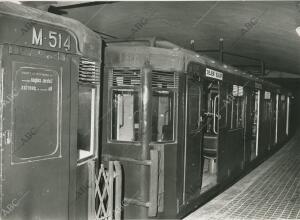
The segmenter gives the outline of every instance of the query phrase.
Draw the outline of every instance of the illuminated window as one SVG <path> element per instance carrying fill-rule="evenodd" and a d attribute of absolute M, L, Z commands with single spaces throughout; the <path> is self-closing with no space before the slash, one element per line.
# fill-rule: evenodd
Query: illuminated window
<path fill-rule="evenodd" d="M 83 162 L 96 156 L 96 151 L 95 153 L 96 145 L 95 147 L 97 135 L 96 122 L 95 118 L 97 117 L 96 97 L 97 88 L 79 85 L 79 92 L 78 125 L 77 135 L 78 157 L 78 163 Z"/>
<path fill-rule="evenodd" d="M 174 100 L 174 95 L 172 91 L 165 91 L 159 90 L 161 91 L 155 91 L 153 92 L 152 101 L 152 141 L 159 142 L 172 141 L 174 138 L 174 122 L 173 118 Z"/>
<path fill-rule="evenodd" d="M 243 115 L 244 117 L 244 102 L 243 91 L 243 87 L 235 85 L 233 85 L 231 101 L 231 129 L 239 128 L 243 128 L 244 126 Z"/>
<path fill-rule="evenodd" d="M 132 89 L 114 89 L 112 92 L 112 108 L 111 137 L 112 140 L 123 141 L 139 141 L 139 132 L 140 128 L 139 123 L 139 99 L 138 92 Z"/>

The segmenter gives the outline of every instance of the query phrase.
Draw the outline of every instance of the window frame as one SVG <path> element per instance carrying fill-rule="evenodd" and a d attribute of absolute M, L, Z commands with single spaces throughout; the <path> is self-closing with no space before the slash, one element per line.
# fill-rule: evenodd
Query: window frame
<path fill-rule="evenodd" d="M 77 155 L 77 166 L 79 166 L 86 163 L 90 161 L 98 158 L 99 133 L 99 126 L 98 122 L 99 116 L 99 109 L 100 101 L 99 103 L 100 95 L 100 86 L 98 85 L 93 85 L 86 83 L 78 82 L 78 105 L 79 103 L 79 87 L 81 86 L 85 87 L 90 88 L 92 92 L 91 107 L 91 125 L 90 148 L 89 155 L 80 158 L 80 154 L 78 151 L 78 141 L 77 144 L 77 153 L 79 153 L 79 155 Z"/>
<path fill-rule="evenodd" d="M 245 97 L 244 86 L 241 86 L 237 84 L 233 84 L 229 87 L 229 91 L 227 97 L 231 99 L 230 102 L 230 108 L 229 106 L 230 112 L 230 125 L 229 129 L 231 130 L 240 129 L 244 129 L 245 127 Z M 243 87 L 243 94 L 241 95 L 234 95 L 233 92 L 233 88 L 234 86 L 241 87 Z M 239 125 L 239 119 L 241 119 L 241 126 L 237 126 Z M 241 114 L 239 114 L 239 110 L 241 110 Z M 235 112 L 234 110 L 235 108 Z"/>
<path fill-rule="evenodd" d="M 178 108 L 177 101 L 178 93 L 178 89 L 166 88 L 152 88 L 151 100 L 152 102 L 153 96 L 153 92 L 156 91 L 169 91 L 173 93 L 173 138 L 172 140 L 162 141 L 153 141 L 151 137 L 151 139 L 150 143 L 153 144 L 164 144 L 177 143 L 177 112 Z M 151 109 L 151 126 L 153 121 L 152 120 L 153 116 L 152 107 Z"/>
<path fill-rule="evenodd" d="M 137 92 L 138 96 L 138 108 L 140 112 L 141 106 L 141 98 L 142 100 L 141 93 L 141 88 L 138 86 L 111 86 L 108 91 L 108 105 L 110 110 L 111 110 L 114 108 L 112 107 L 113 103 L 113 91 L 116 90 L 132 90 L 133 92 Z M 142 142 L 141 139 L 140 134 L 141 136 L 141 119 L 142 115 L 140 113 L 139 116 L 139 136 L 137 141 L 132 141 L 116 140 L 112 139 L 112 116 L 111 112 L 107 115 L 109 115 L 108 120 L 109 122 L 107 126 L 107 141 L 108 143 L 121 144 L 129 144 L 127 143 L 135 144 L 139 144 Z"/>

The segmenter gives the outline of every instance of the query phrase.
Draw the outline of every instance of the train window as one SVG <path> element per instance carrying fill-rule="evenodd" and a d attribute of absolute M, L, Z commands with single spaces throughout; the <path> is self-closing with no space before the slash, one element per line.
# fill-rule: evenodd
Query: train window
<path fill-rule="evenodd" d="M 207 104 L 206 111 L 204 114 L 206 117 L 206 132 L 209 133 L 214 134 L 218 134 L 219 127 L 219 120 L 220 116 L 219 113 L 219 95 L 218 84 L 216 83 L 210 83 L 209 85 L 208 83 L 207 93 L 207 97 L 205 97 Z"/>
<path fill-rule="evenodd" d="M 61 134 L 60 122 L 61 112 L 60 114 L 61 104 L 60 94 L 61 92 L 60 75 L 58 70 L 53 68 L 49 68 L 45 66 L 32 65 L 28 63 L 22 63 L 14 62 L 12 65 L 16 67 L 14 72 L 13 70 L 14 77 L 13 90 L 11 94 L 14 109 L 14 124 L 13 122 L 14 129 L 12 151 L 12 162 L 15 163 L 31 162 L 43 159 L 57 158 L 61 155 L 60 132 Z"/>
<path fill-rule="evenodd" d="M 95 142 L 96 132 L 95 121 L 96 113 L 95 109 L 96 97 L 96 88 L 82 85 L 79 85 L 78 119 L 77 143 L 78 147 L 78 162 L 82 162 L 85 160 L 93 158 L 95 155 Z"/>
<path fill-rule="evenodd" d="M 219 123 L 219 127 L 222 128 L 226 127 L 227 126 L 228 114 L 227 116 L 228 110 L 228 92 L 227 88 L 222 88 L 221 86 L 220 98 L 221 96 L 220 100 L 223 100 L 220 103 L 219 114 L 220 112 Z"/>
<path fill-rule="evenodd" d="M 243 128 L 244 126 L 243 115 L 244 117 L 244 104 L 243 91 L 243 87 L 235 85 L 234 84 L 232 89 L 231 104 L 231 129 L 239 128 Z"/>
<path fill-rule="evenodd" d="M 153 91 L 152 104 L 152 141 L 158 142 L 173 141 L 174 139 L 174 122 L 173 118 L 174 112 L 173 114 L 174 104 L 174 92 L 170 91 L 156 90 L 157 91 Z"/>
<path fill-rule="evenodd" d="M 286 126 L 284 127 L 286 128 L 287 119 L 287 99 L 285 95 L 282 95 L 281 98 L 281 102 L 282 116 L 281 115 L 283 123 L 283 127 Z M 284 128 L 281 128 L 283 129 L 284 129 Z M 285 131 L 287 130 L 285 129 Z"/>
<path fill-rule="evenodd" d="M 231 102 L 231 129 L 237 128 L 236 127 L 237 117 L 237 113 L 236 109 L 237 111 L 236 104 L 236 98 L 233 98 Z"/>
<path fill-rule="evenodd" d="M 111 139 L 118 141 L 139 141 L 139 132 L 140 128 L 139 123 L 139 99 L 138 92 L 133 89 L 113 89 L 112 92 L 112 110 Z"/>
<path fill-rule="evenodd" d="M 243 126 L 243 110 L 244 112 L 243 106 L 243 102 L 242 97 L 239 97 L 237 103 L 237 123 L 236 127 L 238 128 L 242 128 Z"/>
<path fill-rule="evenodd" d="M 251 130 L 251 160 L 252 160 L 258 156 L 259 138 L 260 117 L 260 100 L 261 92 L 260 90 L 256 90 L 251 92 L 250 109 Z"/>

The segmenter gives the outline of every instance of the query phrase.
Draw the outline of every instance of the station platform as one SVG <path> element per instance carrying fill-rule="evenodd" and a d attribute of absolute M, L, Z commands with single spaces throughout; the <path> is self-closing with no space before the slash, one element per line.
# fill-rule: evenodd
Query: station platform
<path fill-rule="evenodd" d="M 197 220 L 201 219 L 205 220 L 224 219 L 300 219 L 300 131 L 298 131 L 294 137 L 282 148 L 271 157 L 260 165 L 246 176 L 240 180 L 221 194 L 192 213 L 183 219 L 186 220 Z"/>

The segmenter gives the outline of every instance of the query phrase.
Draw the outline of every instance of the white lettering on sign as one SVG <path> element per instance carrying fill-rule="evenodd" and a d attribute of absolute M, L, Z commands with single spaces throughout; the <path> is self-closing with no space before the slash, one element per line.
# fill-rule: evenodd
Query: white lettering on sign
<path fill-rule="evenodd" d="M 206 77 L 212 78 L 220 80 L 223 80 L 223 73 L 221 72 L 216 71 L 208 68 L 206 68 Z"/>
<path fill-rule="evenodd" d="M 43 42 L 43 31 L 41 28 L 38 33 L 38 35 L 35 28 L 36 27 L 33 27 L 32 38 L 32 43 L 33 45 L 37 45 L 42 46 Z"/>
<path fill-rule="evenodd" d="M 21 88 L 21 90 L 28 91 L 37 91 L 37 90 L 36 86 L 22 85 Z"/>
<path fill-rule="evenodd" d="M 47 32 L 47 31 L 43 31 L 43 29 L 41 27 L 37 32 L 37 30 L 34 26 L 32 29 L 32 45 L 43 46 L 44 43 L 48 44 L 49 47 L 59 49 L 63 49 L 66 51 L 70 51 L 71 49 L 71 39 L 70 35 L 65 36 L 55 31 L 49 31 L 48 30 L 48 35 L 43 32 Z M 43 40 L 44 38 L 44 42 Z"/>
<path fill-rule="evenodd" d="M 54 81 L 53 76 L 49 73 L 37 71 L 35 72 L 31 72 L 27 70 L 23 70 L 25 71 L 21 71 L 20 73 L 22 77 L 20 80 L 21 84 L 21 90 L 24 91 L 42 92 L 52 92 L 53 90 L 53 85 Z"/>

